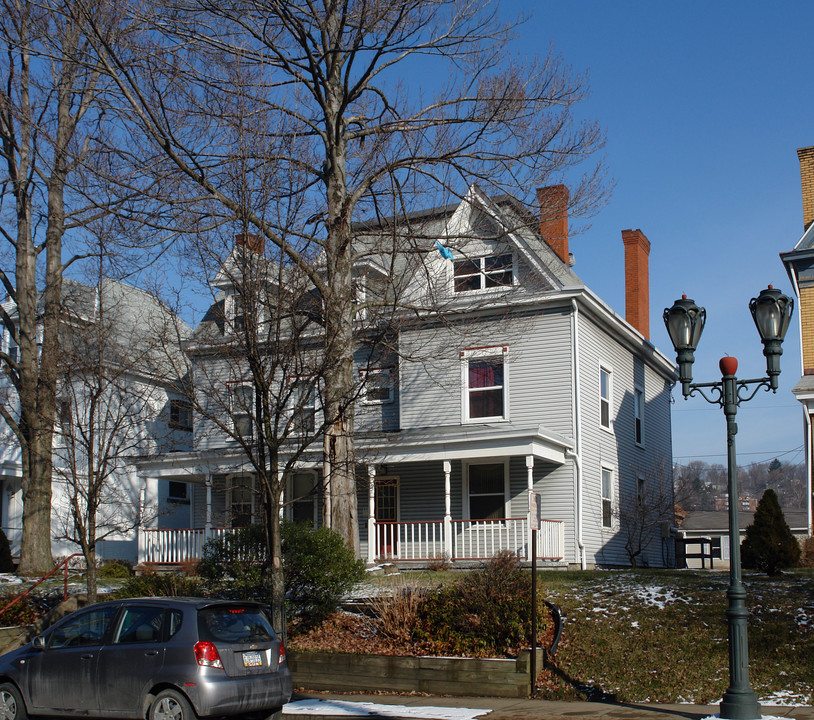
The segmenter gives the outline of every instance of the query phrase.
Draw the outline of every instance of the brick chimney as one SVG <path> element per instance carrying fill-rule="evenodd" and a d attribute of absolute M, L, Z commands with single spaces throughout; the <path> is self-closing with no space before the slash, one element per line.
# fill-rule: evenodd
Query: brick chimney
<path fill-rule="evenodd" d="M 263 236 L 252 233 L 241 233 L 236 235 L 235 242 L 237 246 L 243 246 L 261 256 L 264 252 L 265 240 Z"/>
<path fill-rule="evenodd" d="M 569 265 L 568 228 L 568 208 L 569 192 L 566 186 L 561 184 L 536 189 L 540 211 L 540 232 L 544 240 L 554 251 L 563 262 Z"/>
<path fill-rule="evenodd" d="M 814 147 L 799 148 L 797 152 L 800 165 L 804 224 L 804 229 L 807 230 L 814 220 Z"/>
<path fill-rule="evenodd" d="M 649 261 L 650 243 L 642 231 L 638 229 L 634 230 L 622 230 L 622 238 L 625 248 L 625 319 L 649 341 Z"/>

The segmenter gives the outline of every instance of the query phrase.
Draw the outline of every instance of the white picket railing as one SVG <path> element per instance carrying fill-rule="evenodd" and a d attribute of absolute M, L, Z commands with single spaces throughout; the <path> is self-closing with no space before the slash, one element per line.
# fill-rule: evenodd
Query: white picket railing
<path fill-rule="evenodd" d="M 530 531 L 528 527 L 528 519 L 524 517 L 492 520 L 451 520 L 449 542 L 445 538 L 443 522 L 380 522 L 375 524 L 376 531 L 374 556 L 378 559 L 396 561 L 428 560 L 448 556 L 450 560 L 481 559 L 492 557 L 502 551 L 509 551 L 523 558 L 528 558 L 530 551 Z M 538 532 L 537 547 L 537 558 L 555 561 L 562 560 L 564 556 L 564 524 L 560 521 L 543 520 Z"/>
<path fill-rule="evenodd" d="M 453 561 L 490 558 L 502 551 L 509 551 L 523 558 L 530 558 L 530 534 L 527 517 L 490 520 L 454 520 L 449 523 L 449 538 L 445 533 L 445 521 L 397 522 L 377 522 L 374 527 L 375 558 L 380 560 L 399 561 L 423 561 L 446 557 Z M 226 535 L 235 529 L 230 528 L 194 529 L 164 529 L 142 528 L 139 532 L 139 562 L 173 564 L 200 559 L 206 540 Z M 557 561 L 564 558 L 564 524 L 560 521 L 543 520 L 538 531 L 537 548 L 538 559 Z"/>
<path fill-rule="evenodd" d="M 138 533 L 139 549 L 138 562 L 143 563 L 176 564 L 191 560 L 198 560 L 202 558 L 204 544 L 208 539 L 221 537 L 234 531 L 234 528 L 212 528 L 208 530 L 201 528 L 173 529 L 140 528 Z"/>

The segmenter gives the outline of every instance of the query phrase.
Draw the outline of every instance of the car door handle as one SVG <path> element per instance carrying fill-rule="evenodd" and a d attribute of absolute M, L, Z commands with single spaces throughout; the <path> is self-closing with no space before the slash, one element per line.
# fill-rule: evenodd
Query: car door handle
<path fill-rule="evenodd" d="M 150 651 L 145 651 L 145 655 L 148 656 L 156 656 L 159 654 L 158 650 L 148 650 Z"/>
<path fill-rule="evenodd" d="M 81 655 L 81 659 L 85 660 L 88 659 L 93 659 L 94 655 L 91 653 L 89 654 L 87 654 Z"/>

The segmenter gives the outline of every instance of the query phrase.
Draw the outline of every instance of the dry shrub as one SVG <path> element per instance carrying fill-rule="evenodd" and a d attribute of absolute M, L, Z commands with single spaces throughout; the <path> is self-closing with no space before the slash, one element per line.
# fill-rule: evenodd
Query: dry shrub
<path fill-rule="evenodd" d="M 179 563 L 179 571 L 188 577 L 194 576 L 198 575 L 198 571 L 199 561 L 194 559 L 188 559 Z"/>
<path fill-rule="evenodd" d="M 379 633 L 397 643 L 410 644 L 413 630 L 416 626 L 425 597 L 425 593 L 422 589 L 413 587 L 408 584 L 402 579 L 389 587 L 382 586 L 382 591 L 370 600 L 370 605 L 378 620 Z"/>
<path fill-rule="evenodd" d="M 445 571 L 451 569 L 451 564 L 449 556 L 445 553 L 440 553 L 430 560 L 428 564 L 428 569 L 432 571 Z"/>

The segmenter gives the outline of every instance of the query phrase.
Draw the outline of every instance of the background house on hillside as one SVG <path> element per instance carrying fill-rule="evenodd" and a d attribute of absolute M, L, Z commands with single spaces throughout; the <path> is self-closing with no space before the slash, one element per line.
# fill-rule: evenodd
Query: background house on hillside
<path fill-rule="evenodd" d="M 55 556 L 65 556 L 79 551 L 78 534 L 86 530 L 78 528 L 71 507 L 87 517 L 87 504 L 99 502 L 99 510 L 90 530 L 97 544 L 98 557 L 136 560 L 136 528 L 144 519 L 143 485 L 132 463 L 138 455 L 165 454 L 191 447 L 191 415 L 183 393 L 168 371 L 167 329 L 183 329 L 170 312 L 147 293 L 117 281 L 104 279 L 95 287 L 66 279 L 63 284 L 62 357 L 53 450 L 52 549 Z M 4 427 L 0 449 L 0 510 L 3 528 L 15 554 L 19 551 L 22 511 L 20 451 L 15 435 Z M 150 499 L 149 506 L 163 517 L 152 520 L 165 522 L 173 509 L 166 497 Z M 13 407 L 18 401 L 8 378 L 1 381 L 6 402 Z M 3 331 L 2 348 L 14 358 L 15 350 L 9 332 Z M 10 300 L 4 308 L 13 320 L 16 311 Z"/>
<path fill-rule="evenodd" d="M 575 275 L 568 240 L 568 192 L 563 185 L 539 190 L 540 218 L 533 218 L 511 197 L 490 198 L 474 185 L 462 201 L 398 218 L 356 224 L 357 284 L 356 425 L 359 525 L 362 554 L 368 561 L 425 564 L 443 556 L 454 562 L 474 561 L 507 549 L 528 559 L 530 499 L 538 497 L 542 521 L 538 555 L 552 564 L 587 566 L 598 564 L 670 564 L 672 557 L 670 534 L 673 507 L 670 390 L 675 378 L 674 364 L 649 342 L 648 240 L 640 230 L 623 230 L 626 271 L 626 319 L 618 316 Z M 139 561 L 178 562 L 199 554 L 205 538 L 260 518 L 259 493 L 247 454 L 253 449 L 249 420 L 257 402 L 236 348 L 249 311 L 232 265 L 249 252 L 259 255 L 244 267 L 269 272 L 267 287 L 279 294 L 285 272 L 261 244 L 244 236 L 212 283 L 219 295 L 185 347 L 200 413 L 194 416 L 193 450 L 138 462 L 148 499 L 158 499 L 161 486 L 183 487 L 189 502 L 187 527 L 168 528 L 160 515 L 140 531 Z M 285 515 L 294 520 L 323 522 L 322 448 L 320 386 L 304 373 L 279 378 L 301 433 L 279 448 L 293 460 L 286 478 Z M 384 325 L 372 299 L 395 308 Z M 318 301 L 302 288 L 300 297 L 312 299 L 318 317 Z"/>
<path fill-rule="evenodd" d="M 725 509 L 721 511 L 698 511 L 689 513 L 680 521 L 677 536 L 677 567 L 712 568 L 716 569 L 729 567 L 729 522 L 728 513 Z M 784 509 L 783 514 L 793 534 L 801 543 L 808 535 L 808 513 L 802 510 Z M 739 528 L 741 543 L 744 539 L 747 526 L 754 522 L 755 506 L 747 510 L 742 507 L 739 516 Z M 686 553 L 685 562 L 681 562 Z M 707 556 L 702 558 L 697 555 Z"/>
<path fill-rule="evenodd" d="M 814 430 L 812 426 L 814 411 L 814 147 L 806 147 L 797 150 L 800 164 L 803 208 L 804 232 L 792 251 L 781 254 L 781 258 L 791 279 L 798 302 L 798 314 L 801 337 L 802 365 L 802 376 L 792 391 L 802 406 L 805 425 L 805 452 L 808 484 L 807 503 L 807 524 L 809 537 L 814 533 L 814 508 L 812 503 L 814 488 L 814 464 L 812 460 L 814 453 Z"/>

